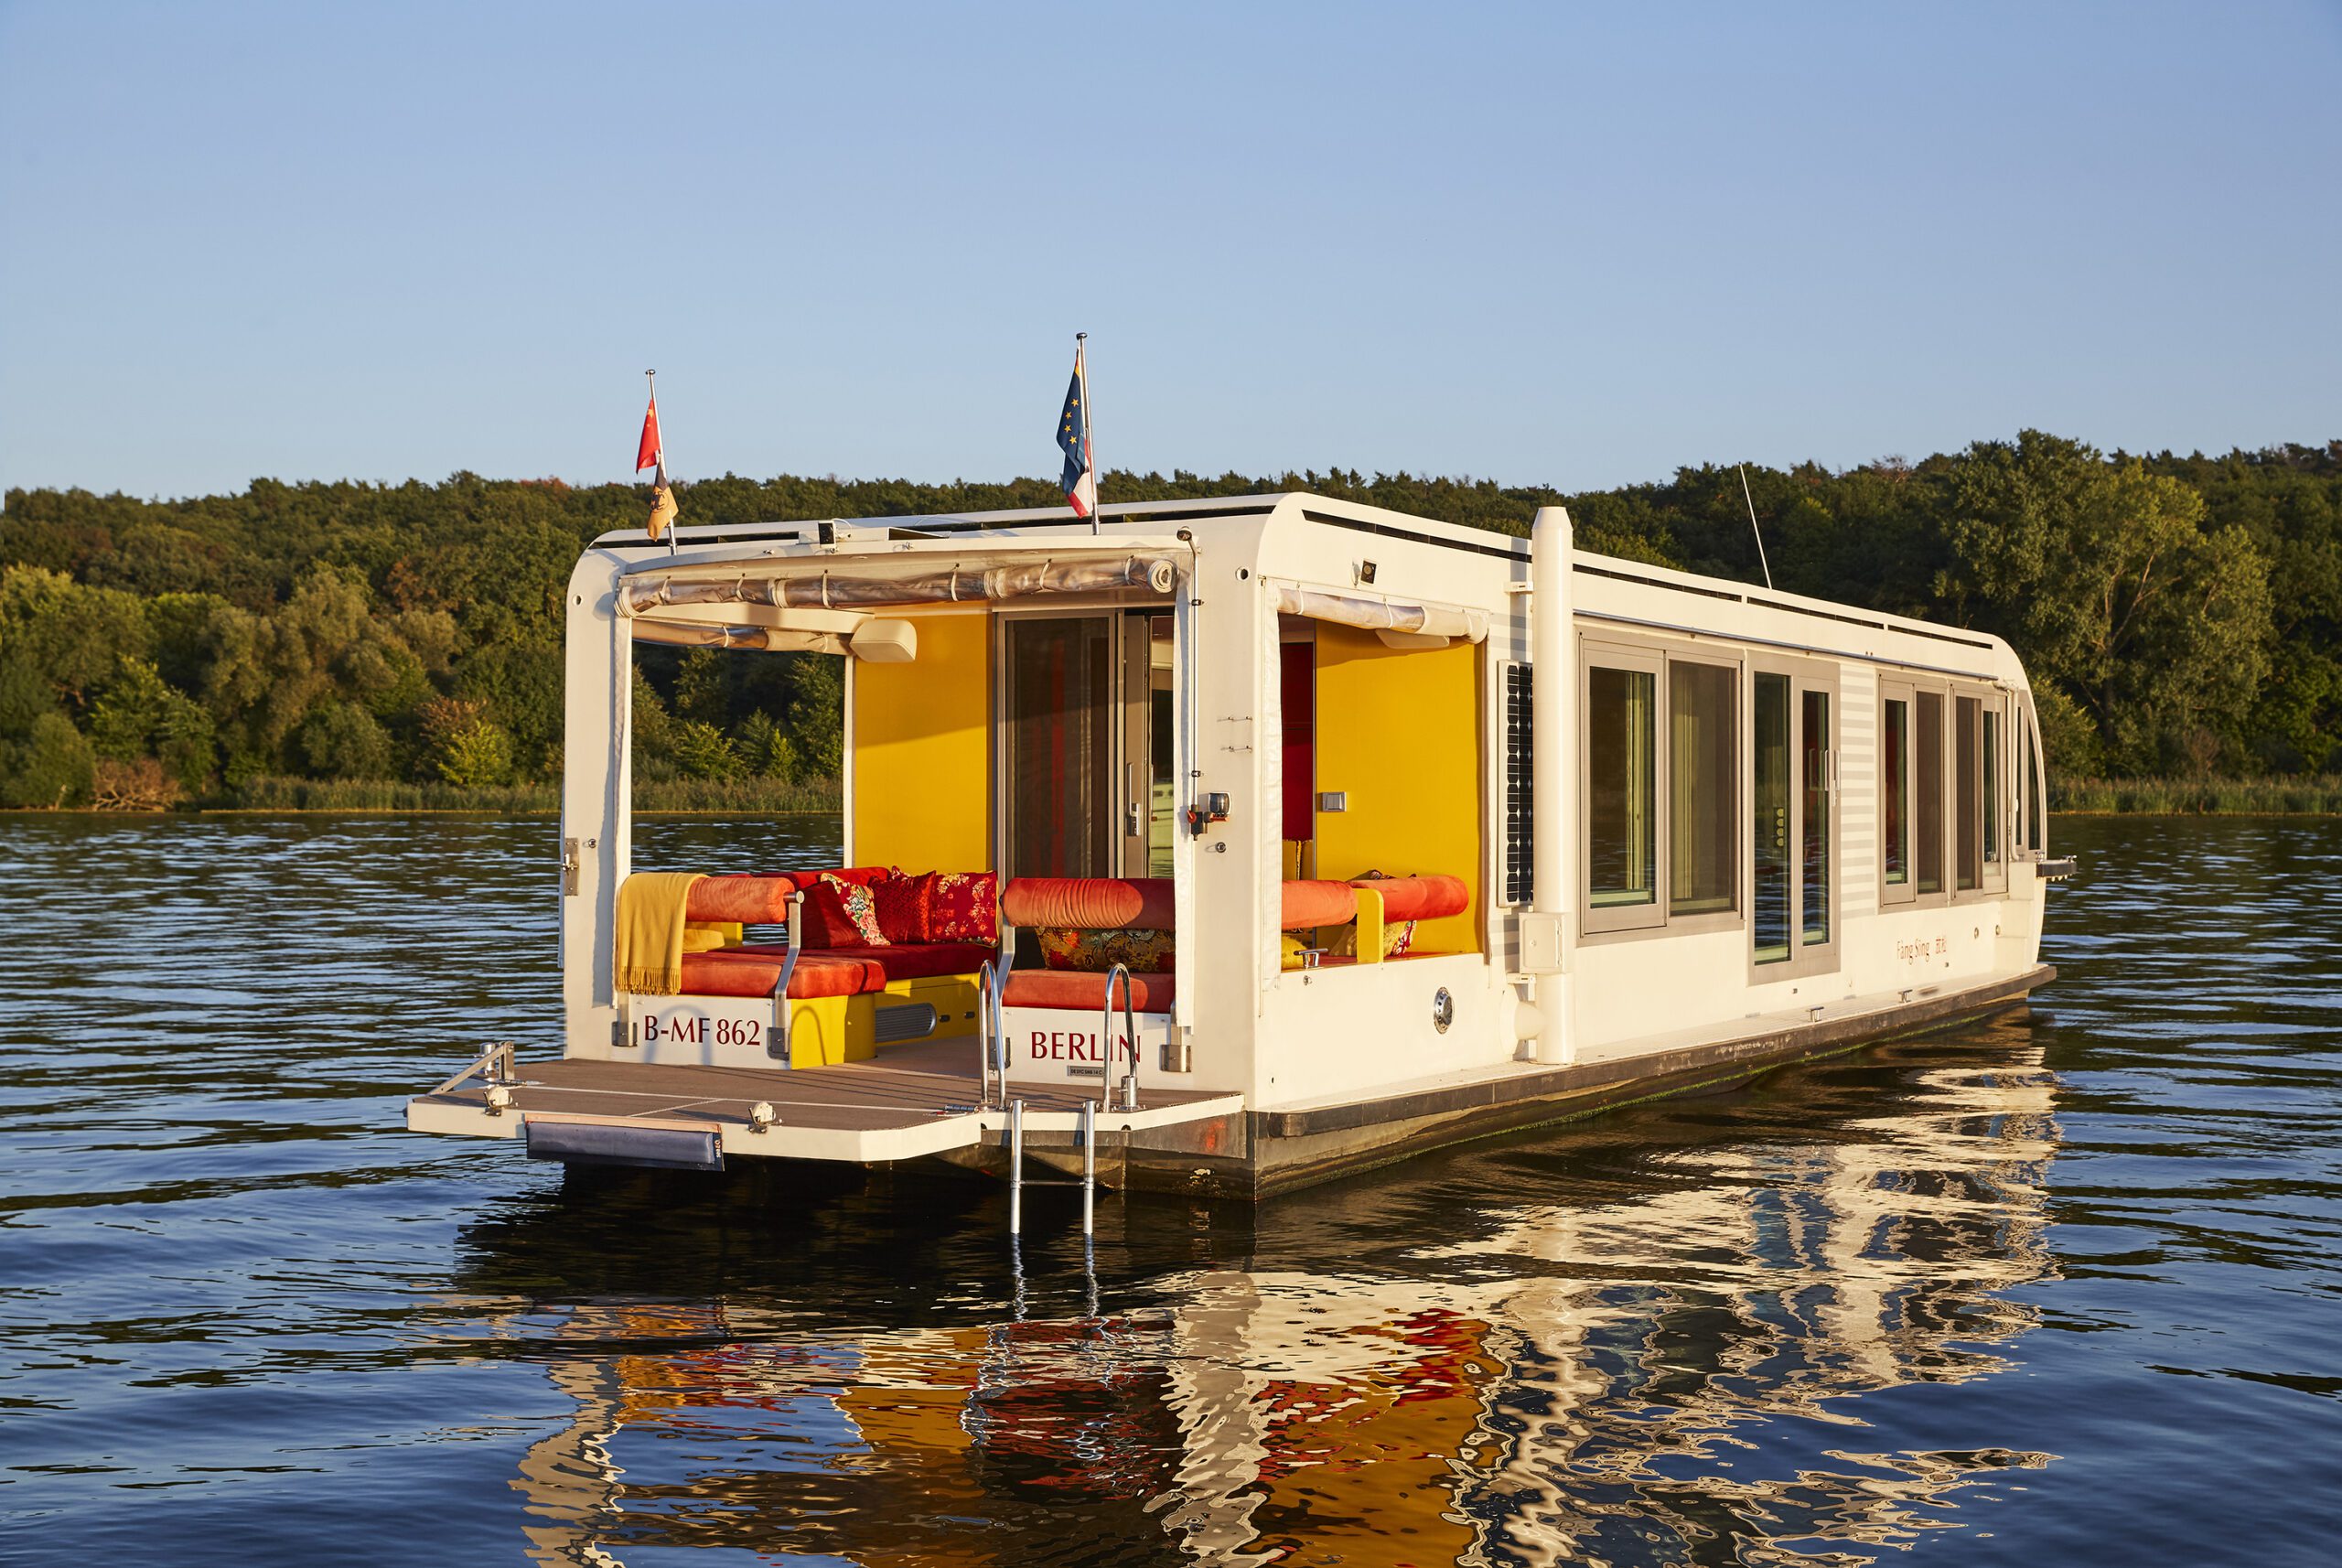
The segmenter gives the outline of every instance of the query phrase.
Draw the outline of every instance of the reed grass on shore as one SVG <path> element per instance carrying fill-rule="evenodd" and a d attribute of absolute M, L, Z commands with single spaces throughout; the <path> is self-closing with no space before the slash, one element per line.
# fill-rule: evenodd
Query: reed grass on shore
<path fill-rule="evenodd" d="M 471 812 L 508 815 L 556 814 L 560 808 L 558 787 L 549 783 L 477 788 L 435 783 L 261 777 L 248 780 L 226 800 L 206 803 L 210 809 L 251 812 L 341 812 L 362 813 Z M 840 796 L 834 779 L 792 782 L 757 778 L 729 780 L 707 779 L 638 780 L 633 787 L 633 809 L 639 814 L 783 814 L 837 811 Z"/>
<path fill-rule="evenodd" d="M 2318 778 L 2278 777 L 2261 779 L 2052 779 L 2049 792 L 2050 810 L 2057 814 L 2259 815 L 2342 814 L 2342 775 Z"/>
<path fill-rule="evenodd" d="M 842 810 L 839 781 L 828 779 L 792 782 L 763 778 L 731 780 L 682 779 L 662 781 L 636 781 L 631 796 L 636 813 L 782 814 L 803 813 L 833 813 Z"/>

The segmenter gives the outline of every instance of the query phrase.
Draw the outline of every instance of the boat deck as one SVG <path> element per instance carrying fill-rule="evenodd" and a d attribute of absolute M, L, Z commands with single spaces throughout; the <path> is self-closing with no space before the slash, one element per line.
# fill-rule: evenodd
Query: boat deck
<path fill-rule="evenodd" d="M 519 1137 L 529 1116 L 712 1127 L 729 1154 L 869 1161 L 906 1158 L 984 1143 L 1005 1124 L 1004 1112 L 982 1111 L 974 1041 L 952 1040 L 887 1047 L 865 1061 L 788 1070 L 553 1058 L 516 1061 L 509 1111 L 490 1112 L 486 1083 L 477 1079 L 409 1101 L 408 1124 L 414 1130 Z M 1100 1127 L 1138 1131 L 1242 1110 L 1241 1095 L 1151 1088 L 1142 1092 L 1138 1110 L 1101 1112 Z M 1010 1080 L 1006 1097 L 1025 1102 L 1026 1129 L 1035 1132 L 1071 1132 L 1082 1105 L 1109 1092 L 1103 1086 Z M 769 1103 L 779 1121 L 761 1133 L 750 1125 L 750 1107 Z"/>

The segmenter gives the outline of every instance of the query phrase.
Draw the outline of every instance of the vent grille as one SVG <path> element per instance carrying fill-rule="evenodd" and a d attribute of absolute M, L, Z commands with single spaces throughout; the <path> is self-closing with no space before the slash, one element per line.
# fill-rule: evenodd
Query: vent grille
<path fill-rule="evenodd" d="M 924 1038 L 932 1033 L 938 1021 L 938 1010 L 929 1004 L 877 1008 L 875 1020 L 875 1039 L 876 1043 L 885 1044 Z"/>
<path fill-rule="evenodd" d="M 1532 667 L 1527 663 L 1507 662 L 1504 668 L 1505 785 L 1504 903 L 1516 906 L 1528 904 L 1532 900 L 1533 816 L 1532 738 Z"/>

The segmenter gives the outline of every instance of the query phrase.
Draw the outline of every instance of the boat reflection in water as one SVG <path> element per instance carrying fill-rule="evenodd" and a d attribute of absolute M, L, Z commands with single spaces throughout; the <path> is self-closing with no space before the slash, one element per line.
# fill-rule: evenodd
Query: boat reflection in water
<path fill-rule="evenodd" d="M 858 1301 L 834 1256 L 792 1285 L 793 1217 L 768 1214 L 757 1235 L 725 1230 L 719 1280 L 703 1257 L 666 1288 L 707 1288 L 700 1302 L 526 1308 L 500 1321 L 549 1361 L 574 1414 L 528 1450 L 517 1479 L 537 1561 L 610 1563 L 692 1545 L 846 1556 L 858 1563 L 1851 1563 L 1955 1525 L 1954 1494 L 2052 1456 L 2007 1446 L 1941 1451 L 1899 1445 L 1889 1391 L 1990 1378 L 2037 1314 L 2009 1293 L 2054 1272 L 2043 1238 L 2055 1085 L 2017 1019 L 1971 1031 L 1959 1048 L 1918 1044 L 1811 1069 L 1786 1104 L 1747 1096 L 1719 1115 L 1692 1103 L 1475 1152 L 1246 1215 L 1243 1237 L 1181 1231 L 1187 1216 L 1159 1204 L 1128 1209 L 1134 1277 L 1110 1283 L 1102 1313 L 1084 1306 L 1077 1237 L 1036 1258 L 1029 1315 L 1004 1309 L 972 1275 L 1005 1245 L 967 1214 L 951 1256 L 896 1257 Z M 479 1235 L 510 1266 L 515 1239 Z"/>

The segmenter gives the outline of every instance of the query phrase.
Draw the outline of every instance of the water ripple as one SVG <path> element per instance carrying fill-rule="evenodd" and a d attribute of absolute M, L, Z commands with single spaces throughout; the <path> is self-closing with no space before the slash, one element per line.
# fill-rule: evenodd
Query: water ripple
<path fill-rule="evenodd" d="M 2328 1561 L 2342 1466 L 2342 1144 L 2341 824 L 2313 822 L 2061 822 L 2086 875 L 2055 894 L 2048 956 L 2064 973 L 2033 1013 L 1772 1075 L 1742 1092 L 1634 1109 L 1565 1131 L 1491 1141 L 1251 1209 L 1109 1201 L 1093 1262 L 1046 1192 L 1015 1267 L 995 1189 L 917 1171 L 750 1170 L 714 1179 L 548 1171 L 500 1145 L 417 1139 L 399 1130 L 400 1102 L 494 1037 L 553 1043 L 554 836 L 544 821 L 221 818 L 173 822 L 0 818 L 0 874 L 19 899 L 0 1051 L 0 1558 L 271 1565 L 385 1554 L 467 1563 L 1870 1563 L 1922 1552 L 2007 1563 Z M 640 864 L 734 868 L 817 857 L 833 823 L 641 822 Z"/>

